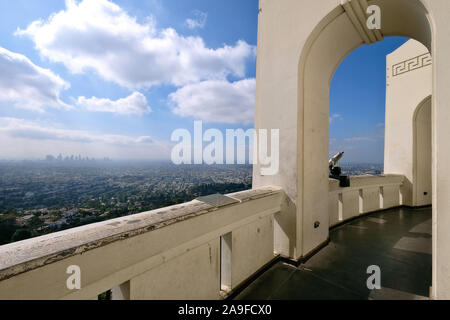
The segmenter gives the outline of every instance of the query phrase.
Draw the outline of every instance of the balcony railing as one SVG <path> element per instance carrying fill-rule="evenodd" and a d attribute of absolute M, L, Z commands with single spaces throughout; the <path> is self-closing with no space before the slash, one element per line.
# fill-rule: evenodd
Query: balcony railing
<path fill-rule="evenodd" d="M 183 204 L 72 229 L 0 247 L 0 299 L 96 299 L 99 294 L 112 289 L 112 299 L 218 299 L 238 286 L 274 258 L 274 215 L 279 212 L 284 193 L 280 188 L 267 187 L 259 189 L 230 194 L 236 203 L 217 207 L 196 200 Z M 67 272 L 70 266 L 80 267 L 81 290 L 70 290 L 66 283 L 70 276 Z"/>
<path fill-rule="evenodd" d="M 227 195 L 235 200 L 230 204 L 210 204 L 196 200 L 183 204 L 63 231 L 7 245 L 0 247 L 0 299 L 97 299 L 98 295 L 108 290 L 112 290 L 112 299 L 220 299 L 240 286 L 260 269 L 275 259 L 274 248 L 274 216 L 280 214 L 285 195 L 282 189 L 277 187 L 265 187 Z M 363 214 L 402 205 L 402 184 L 405 177 L 396 175 L 351 177 L 351 188 L 340 188 L 337 180 L 329 180 L 329 205 L 330 227 Z M 73 290 L 67 284 L 74 266 L 79 268 L 81 288 Z"/>
<path fill-rule="evenodd" d="M 343 188 L 339 187 L 339 181 L 330 178 L 329 187 L 329 195 L 328 199 L 329 205 L 329 218 L 330 226 L 334 226 L 338 224 L 361 215 L 386 209 L 397 207 L 403 205 L 402 187 L 405 177 L 401 175 L 367 175 L 351 177 L 351 187 L 347 188 Z"/>

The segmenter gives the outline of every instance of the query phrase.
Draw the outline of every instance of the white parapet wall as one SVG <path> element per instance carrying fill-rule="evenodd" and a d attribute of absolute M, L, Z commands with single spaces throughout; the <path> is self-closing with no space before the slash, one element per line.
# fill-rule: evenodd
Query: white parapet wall
<path fill-rule="evenodd" d="M 402 197 L 404 179 L 406 178 L 402 175 L 366 175 L 362 176 L 355 176 L 350 178 L 351 187 L 347 188 L 343 188 L 339 187 L 339 181 L 334 179 L 329 179 L 329 192 L 328 203 L 330 220 L 330 227 L 346 221 L 364 214 L 396 207 L 403 205 Z"/>
<path fill-rule="evenodd" d="M 272 186 L 227 195 L 237 200 L 236 203 L 217 207 L 195 200 L 188 203 L 89 225 L 11 244 L 0 247 L 0 300 L 9 299 L 96 299 L 99 294 L 112 289 L 112 299 L 220 299 L 274 259 L 274 216 L 280 212 L 280 208 L 285 196 L 282 189 Z M 69 290 L 67 280 L 71 275 L 66 272 L 70 266 L 80 267 L 81 289 Z"/>
<path fill-rule="evenodd" d="M 270 186 L 228 195 L 235 203 L 215 206 L 196 200 L 183 204 L 76 228 L 6 245 L 0 247 L 0 300 L 17 299 L 96 299 L 98 295 L 108 290 L 112 290 L 112 299 L 118 300 L 135 299 L 221 299 L 240 286 L 262 268 L 277 258 L 276 247 L 277 222 L 283 213 L 282 207 L 289 201 L 280 187 Z M 403 205 L 402 198 L 403 186 L 405 179 L 404 175 L 351 176 L 351 188 L 341 188 L 337 180 L 329 179 L 328 207 L 331 227 L 364 214 Z M 81 289 L 70 290 L 67 285 L 68 279 L 74 279 L 67 272 L 70 266 L 79 267 Z"/>

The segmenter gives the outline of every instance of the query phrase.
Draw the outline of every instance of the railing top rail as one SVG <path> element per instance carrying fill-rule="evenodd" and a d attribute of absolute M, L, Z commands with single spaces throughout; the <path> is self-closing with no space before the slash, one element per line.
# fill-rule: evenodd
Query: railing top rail
<path fill-rule="evenodd" d="M 404 182 L 406 176 L 395 174 L 385 174 L 381 175 L 373 175 L 351 176 L 350 179 L 350 188 L 341 188 L 339 185 L 339 181 L 330 178 L 329 187 L 329 192 L 339 192 L 352 191 L 356 189 L 367 188 L 373 186 L 400 185 Z"/>
<path fill-rule="evenodd" d="M 219 208 L 194 200 L 190 202 L 106 221 L 62 231 L 6 245 L 0 247 L 0 281 L 21 273 L 32 270 L 45 265 L 107 245 L 114 242 L 126 239 L 159 229 L 189 219 L 218 210 Z M 282 192 L 280 187 L 267 186 L 262 188 L 230 194 L 228 196 L 243 202 L 265 197 Z M 230 204 L 219 207 L 229 207 L 239 204 Z"/>

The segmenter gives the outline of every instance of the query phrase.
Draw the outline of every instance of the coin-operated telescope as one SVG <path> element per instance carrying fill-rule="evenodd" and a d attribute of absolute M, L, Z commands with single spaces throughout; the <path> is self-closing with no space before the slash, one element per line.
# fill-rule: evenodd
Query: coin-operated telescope
<path fill-rule="evenodd" d="M 350 180 L 349 176 L 345 175 L 342 175 L 342 170 L 338 165 L 344 154 L 344 152 L 339 152 L 339 153 L 332 157 L 329 161 L 329 169 L 330 173 L 329 177 L 340 181 L 340 187 L 350 187 Z"/>

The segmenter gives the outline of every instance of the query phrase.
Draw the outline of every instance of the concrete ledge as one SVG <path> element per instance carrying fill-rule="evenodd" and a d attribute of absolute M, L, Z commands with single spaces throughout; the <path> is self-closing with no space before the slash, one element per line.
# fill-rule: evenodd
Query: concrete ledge
<path fill-rule="evenodd" d="M 350 183 L 351 183 L 349 188 L 343 188 L 339 187 L 339 181 L 332 179 L 329 180 L 329 191 L 331 192 L 338 191 L 342 192 L 343 191 L 348 191 L 361 188 L 373 186 L 378 186 L 402 184 L 405 178 L 403 175 L 389 174 L 384 175 L 373 175 L 351 176 L 350 179 Z"/>
<path fill-rule="evenodd" d="M 347 188 L 341 188 L 338 181 L 334 179 L 329 179 L 329 193 L 328 202 L 329 226 L 332 227 L 364 214 L 386 209 L 397 207 L 403 204 L 401 197 L 401 190 L 406 178 L 403 175 L 390 174 L 386 175 L 372 175 L 356 176 L 350 177 L 351 185 Z"/>
<path fill-rule="evenodd" d="M 112 243 L 147 233 L 218 210 L 220 209 L 195 200 L 188 203 L 182 204 L 111 220 L 71 229 L 23 241 L 6 245 L 0 247 L 0 281 L 7 279 L 19 274 L 77 255 L 105 246 Z M 268 186 L 263 188 L 235 193 L 227 195 L 240 201 L 240 203 L 228 205 L 220 208 L 237 206 L 241 203 L 265 197 L 283 192 L 281 188 Z"/>

